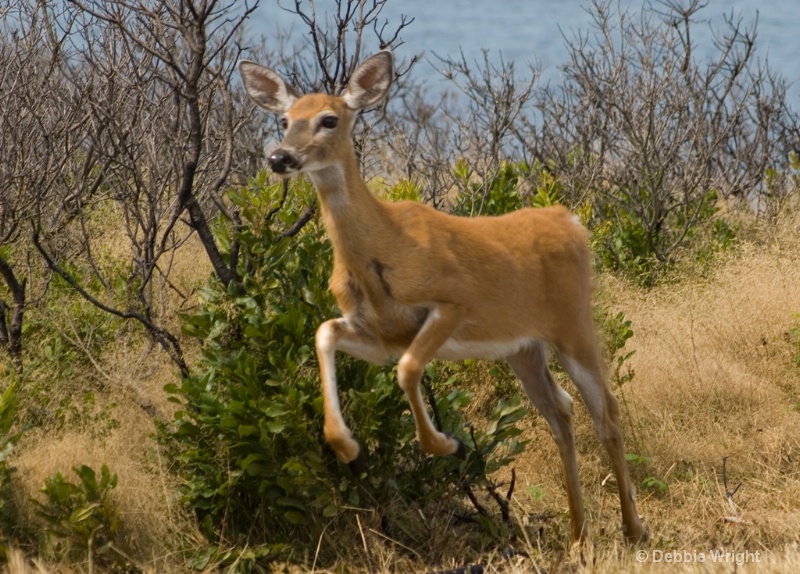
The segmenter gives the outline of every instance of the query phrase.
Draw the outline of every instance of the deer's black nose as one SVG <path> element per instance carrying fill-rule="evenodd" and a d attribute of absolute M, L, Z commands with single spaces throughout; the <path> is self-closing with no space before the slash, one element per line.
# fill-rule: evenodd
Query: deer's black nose
<path fill-rule="evenodd" d="M 269 156 L 268 162 L 273 172 L 280 174 L 286 173 L 288 169 L 297 167 L 297 160 L 292 154 L 287 151 L 282 149 L 278 149 Z"/>

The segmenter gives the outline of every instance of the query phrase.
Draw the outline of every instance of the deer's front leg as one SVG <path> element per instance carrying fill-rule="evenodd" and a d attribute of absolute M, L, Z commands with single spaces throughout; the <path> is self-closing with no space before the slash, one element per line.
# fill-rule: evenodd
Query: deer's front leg
<path fill-rule="evenodd" d="M 463 455 L 463 447 L 458 439 L 436 430 L 426 410 L 420 386 L 426 364 L 435 357 L 436 352 L 449 339 L 461 320 L 459 310 L 451 306 L 440 306 L 431 310 L 422 327 L 398 363 L 398 380 L 408 399 L 417 430 L 417 437 L 424 452 L 435 455 Z"/>
<path fill-rule="evenodd" d="M 352 433 L 344 421 L 338 396 L 335 363 L 335 351 L 340 350 L 358 358 L 377 364 L 385 362 L 387 356 L 383 347 L 375 343 L 375 339 L 366 337 L 356 332 L 345 318 L 329 320 L 320 325 L 316 333 L 316 347 L 320 368 L 324 407 L 324 436 L 339 460 L 348 464 L 353 463 L 359 457 L 360 449 L 358 442 L 353 439 Z"/>

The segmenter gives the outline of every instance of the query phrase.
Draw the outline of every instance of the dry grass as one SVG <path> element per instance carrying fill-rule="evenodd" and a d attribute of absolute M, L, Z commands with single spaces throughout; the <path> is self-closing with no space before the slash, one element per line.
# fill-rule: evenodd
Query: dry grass
<path fill-rule="evenodd" d="M 608 276 L 603 278 L 599 296 L 614 312 L 623 310 L 635 334 L 626 347 L 637 351 L 630 361 L 635 377 L 621 389 L 628 452 L 640 455 L 643 462 L 631 464 L 635 480 L 656 479 L 668 485 L 665 493 L 639 488 L 639 508 L 651 535 L 648 550 L 706 552 L 712 549 L 759 552 L 770 561 L 747 565 L 746 571 L 794 571 L 781 560 L 797 565 L 797 536 L 800 526 L 800 414 L 796 409 L 800 392 L 800 371 L 791 359 L 798 351 L 786 341 L 786 332 L 800 321 L 792 316 L 800 311 L 800 226 L 795 222 L 757 234 L 762 239 L 745 244 L 724 258 L 710 278 L 700 277 L 644 291 Z M 610 468 L 598 446 L 585 409 L 579 408 L 575 419 L 582 477 L 601 570 L 639 571 L 629 552 L 621 552 L 627 558 L 617 565 L 618 507 L 610 480 L 602 486 Z M 557 511 L 562 530 L 567 529 L 566 504 L 561 488 L 557 453 L 539 417 L 527 432 L 532 441 L 517 466 L 517 473 L 544 495 L 543 501 L 522 501 L 522 512 Z M 730 507 L 722 480 L 722 457 L 727 457 L 728 491 L 742 483 Z"/>
<path fill-rule="evenodd" d="M 117 331 L 115 344 L 100 355 L 83 348 L 82 367 L 37 371 L 25 385 L 47 387 L 40 410 L 43 414 L 34 427 L 23 434 L 12 461 L 14 468 L 15 503 L 27 523 L 40 524 L 29 501 L 32 496 L 41 499 L 39 492 L 47 478 L 60 471 L 68 481 L 78 482 L 71 468 L 87 465 L 98 471 L 104 463 L 119 478 L 113 495 L 123 523 L 118 544 L 140 568 L 150 572 L 179 572 L 183 570 L 176 557 L 177 534 L 190 539 L 195 529 L 178 502 L 176 478 L 169 473 L 154 440 L 154 418 L 170 420 L 176 407 L 163 390 L 164 384 L 178 382 L 177 369 L 162 350 L 131 326 L 122 325 Z M 210 266 L 196 235 L 186 243 L 174 260 L 159 262 L 163 268 L 172 267 L 172 283 L 165 283 L 161 277 L 156 291 L 165 323 L 172 332 L 179 332 L 178 311 L 188 303 L 176 291 L 189 296 L 209 278 Z M 120 228 L 108 230 L 109 240 L 98 257 L 110 265 L 129 256 L 117 246 L 128 244 Z M 86 572 L 88 564 L 45 566 L 40 565 L 31 572 Z M 61 316 L 52 316 L 53 327 L 76 341 L 75 333 L 65 328 Z M 57 416 L 53 414 L 64 402 L 76 405 L 76 411 Z M 195 346 L 187 345 L 184 351 L 188 361 L 192 362 L 200 350 Z M 87 392 L 94 396 L 91 404 L 83 402 Z M 14 565 L 11 572 L 25 572 Z M 27 344 L 40 344 L 32 339 Z"/>
<path fill-rule="evenodd" d="M 168 404 L 163 398 L 163 383 L 174 380 L 174 369 L 155 353 L 151 360 L 161 363 L 161 367 L 146 378 L 129 381 L 115 381 L 119 386 L 112 388 L 110 384 L 98 394 L 97 410 L 112 402 L 116 404 L 111 416 L 119 423 L 118 428 L 98 434 L 90 432 L 89 428 L 70 428 L 57 431 L 42 429 L 24 435 L 13 463 L 15 467 L 16 504 L 28 522 L 37 523 L 29 497 L 36 496 L 47 478 L 60 471 L 68 481 L 78 482 L 71 468 L 87 465 L 98 471 L 104 463 L 119 477 L 113 496 L 121 515 L 123 527 L 118 536 L 120 548 L 135 559 L 142 567 L 159 566 L 155 571 L 161 571 L 163 566 L 172 564 L 174 530 L 186 525 L 186 518 L 177 503 L 175 478 L 167 472 L 167 462 L 163 460 L 153 440 L 153 419 L 141 406 L 144 398 L 148 404 Z M 134 385 L 137 389 L 136 394 L 130 390 Z"/>
<path fill-rule="evenodd" d="M 531 441 L 516 464 L 517 481 L 514 514 L 527 538 L 508 541 L 520 554 L 507 558 L 480 551 L 454 522 L 442 519 L 435 529 L 435 550 L 423 556 L 400 547 L 366 525 L 363 540 L 354 541 L 349 569 L 366 570 L 366 547 L 375 573 L 437 570 L 482 560 L 488 572 L 642 572 L 661 569 L 671 572 L 800 572 L 800 512 L 800 411 L 800 371 L 791 359 L 796 352 L 784 334 L 800 321 L 791 315 L 800 312 L 800 224 L 790 221 L 776 230 L 763 230 L 721 260 L 713 273 L 644 291 L 612 277 L 602 277 L 598 297 L 613 311 L 624 311 L 635 333 L 627 348 L 637 350 L 630 363 L 636 374 L 618 393 L 622 396 L 627 451 L 641 456 L 631 469 L 638 484 L 650 477 L 667 485 L 665 492 L 639 487 L 639 509 L 651 534 L 646 562 L 637 562 L 635 550 L 625 546 L 619 531 L 619 510 L 609 466 L 582 405 L 576 409 L 576 429 L 581 477 L 594 542 L 581 551 L 569 548 L 566 502 L 556 448 L 542 419 L 534 414 L 524 421 L 525 437 Z M 38 433 L 25 438 L 14 461 L 20 501 L 35 493 L 48 475 L 85 463 L 97 468 L 104 463 L 120 476 L 115 495 L 126 526 L 125 544 L 144 570 L 156 572 L 185 571 L 171 555 L 176 532 L 193 530 L 175 501 L 174 485 L 152 441 L 152 421 L 135 400 L 141 395 L 168 414 L 161 387 L 175 375 L 164 358 L 130 342 L 103 363 L 115 377 L 100 394 L 119 405 L 114 413 L 121 426 L 103 439 L 77 429 L 57 435 Z M 15 555 L 8 565 L 9 573 L 86 571 L 85 565 L 35 567 Z M 681 558 L 705 553 L 706 562 L 655 563 L 658 553 L 679 552 Z M 748 563 L 735 566 L 736 556 L 714 563 L 709 551 L 750 552 Z M 727 457 L 728 491 L 741 482 L 730 507 L 722 480 L 722 457 Z M 492 401 L 493 392 L 476 393 Z"/>

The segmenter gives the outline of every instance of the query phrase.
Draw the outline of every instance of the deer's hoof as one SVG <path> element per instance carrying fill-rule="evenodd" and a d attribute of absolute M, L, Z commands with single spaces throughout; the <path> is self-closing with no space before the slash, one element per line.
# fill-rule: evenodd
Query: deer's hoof
<path fill-rule="evenodd" d="M 466 460 L 467 456 L 467 452 L 465 444 L 458 438 L 449 433 L 445 433 L 449 438 L 457 442 L 457 446 L 456 450 L 451 455 L 461 460 Z"/>
<path fill-rule="evenodd" d="M 355 459 L 354 459 L 347 464 L 354 476 L 359 476 L 367 470 L 366 457 L 363 448 L 360 448 L 358 454 Z"/>

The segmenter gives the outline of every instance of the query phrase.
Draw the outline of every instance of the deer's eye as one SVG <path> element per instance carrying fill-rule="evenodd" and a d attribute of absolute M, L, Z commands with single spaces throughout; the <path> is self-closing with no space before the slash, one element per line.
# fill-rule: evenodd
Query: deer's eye
<path fill-rule="evenodd" d="M 279 126 L 281 130 L 286 130 L 288 126 L 288 121 L 285 117 L 281 117 L 279 120 Z"/>
<path fill-rule="evenodd" d="M 325 116 L 321 121 L 320 126 L 327 129 L 332 129 L 336 127 L 338 123 L 338 118 L 335 116 Z"/>

